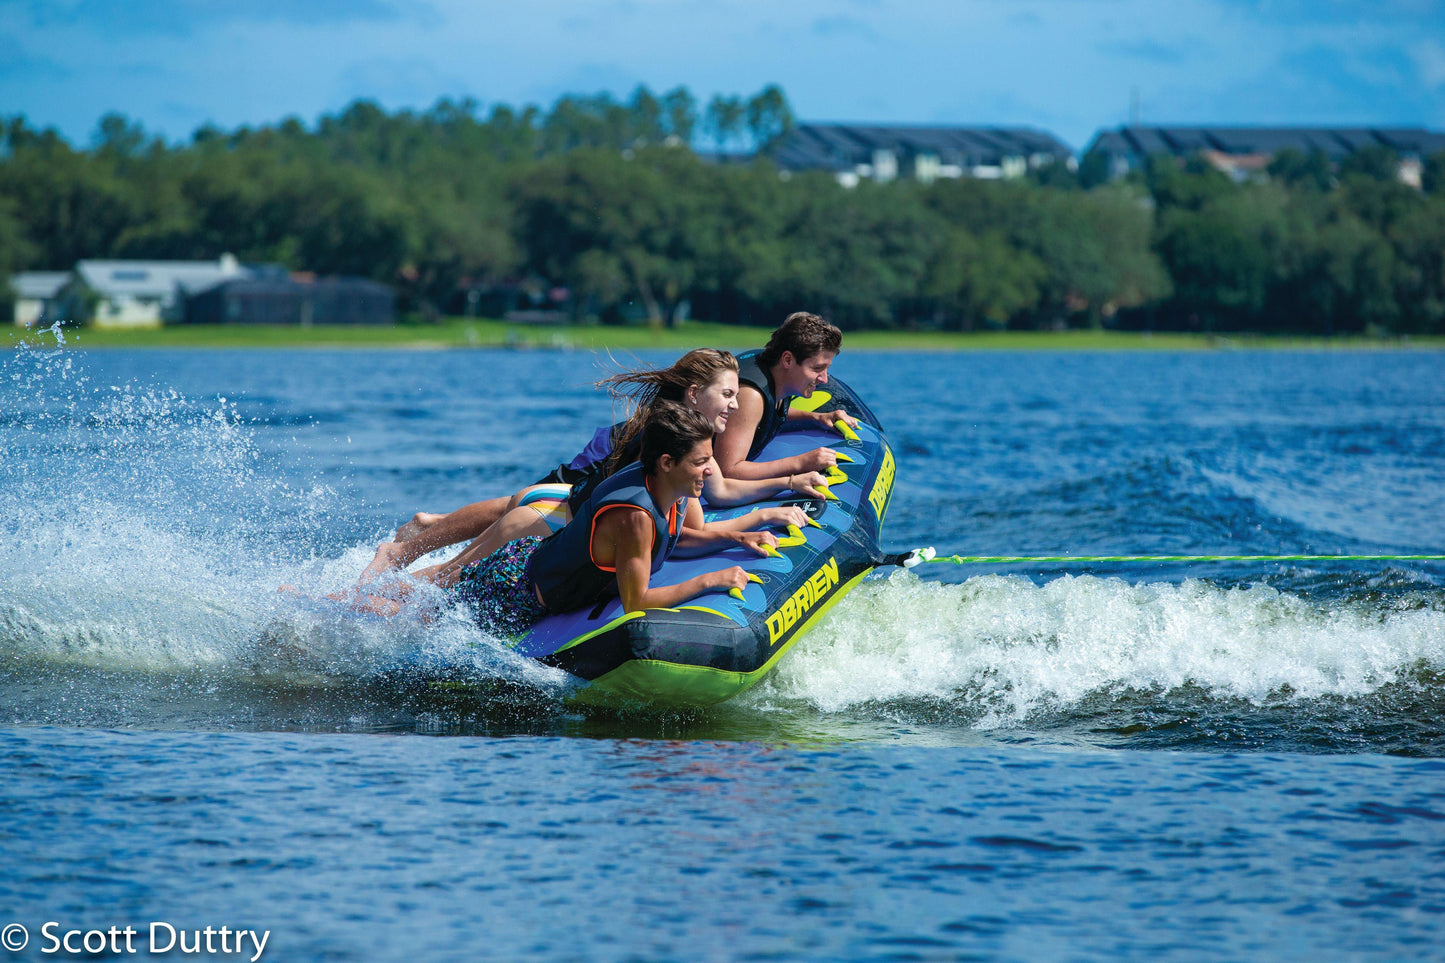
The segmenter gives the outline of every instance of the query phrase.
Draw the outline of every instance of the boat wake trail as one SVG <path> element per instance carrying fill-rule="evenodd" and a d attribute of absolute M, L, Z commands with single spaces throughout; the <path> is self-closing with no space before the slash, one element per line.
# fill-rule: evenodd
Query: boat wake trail
<path fill-rule="evenodd" d="M 1179 583 L 1133 582 L 1089 575 L 1063 576 L 1039 585 L 1023 577 L 978 576 L 960 584 L 933 583 L 902 571 L 863 584 L 798 646 L 750 701 L 758 708 L 805 703 L 824 713 L 863 714 L 919 723 L 942 723 L 985 729 L 1043 725 L 1132 732 L 1172 727 L 1202 715 L 1227 717 L 1246 730 L 1274 709 L 1287 706 L 1295 720 L 1324 711 L 1346 727 L 1401 697 L 1435 699 L 1445 667 L 1445 593 L 1427 579 L 1373 577 L 1321 598 L 1260 584 L 1230 587 L 1196 579 Z"/>

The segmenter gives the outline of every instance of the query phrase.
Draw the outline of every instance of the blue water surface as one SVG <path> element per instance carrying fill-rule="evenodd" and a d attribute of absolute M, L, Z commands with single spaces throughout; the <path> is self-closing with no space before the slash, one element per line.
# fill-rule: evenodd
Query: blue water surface
<path fill-rule="evenodd" d="M 459 617 L 352 620 L 275 589 L 284 583 L 314 594 L 349 585 L 380 541 L 409 516 L 516 489 L 573 452 L 614 410 L 591 386 L 613 363 L 585 352 L 18 351 L 0 360 L 0 730 L 4 768 L 0 921 L 27 927 L 23 959 L 47 959 L 42 926 L 269 929 L 264 959 L 1439 959 L 1445 843 L 1445 594 L 1438 562 L 1368 562 L 947 566 L 875 576 L 834 609 L 756 690 L 711 711 L 674 716 L 581 714 L 566 701 L 576 681 L 518 657 Z M 1445 552 L 1445 381 L 1436 352 L 845 353 L 834 369 L 871 400 L 898 453 L 898 484 L 883 537 L 891 550 L 934 544 L 944 554 L 1433 554 Z M 412 685 L 395 670 L 420 660 L 466 673 L 474 685 L 443 693 Z"/>

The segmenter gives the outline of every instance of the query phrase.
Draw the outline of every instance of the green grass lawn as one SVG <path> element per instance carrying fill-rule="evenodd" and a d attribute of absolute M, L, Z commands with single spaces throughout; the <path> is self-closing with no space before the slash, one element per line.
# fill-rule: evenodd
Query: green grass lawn
<path fill-rule="evenodd" d="M 605 349 L 615 350 L 658 349 L 683 351 L 694 347 L 749 348 L 764 344 L 768 329 L 689 321 L 667 330 L 640 326 L 608 327 L 595 325 L 531 326 L 492 320 L 449 318 L 437 323 L 331 327 L 196 325 L 134 330 L 79 328 L 64 331 L 67 348 L 389 348 L 417 350 L 486 347 Z M 846 333 L 844 347 L 859 350 L 1168 350 L 1258 348 L 1445 348 L 1445 338 L 1387 339 L 1365 338 L 1297 338 L 1071 330 L 1055 332 L 941 332 L 867 331 Z M 55 346 L 54 335 L 11 329 L 9 343 Z"/>

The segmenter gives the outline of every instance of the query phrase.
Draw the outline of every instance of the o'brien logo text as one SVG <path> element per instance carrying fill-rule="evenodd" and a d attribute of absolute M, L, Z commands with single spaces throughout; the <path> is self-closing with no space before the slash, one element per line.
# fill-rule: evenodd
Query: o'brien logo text
<path fill-rule="evenodd" d="M 830 557 L 813 575 L 794 592 L 792 596 L 767 619 L 771 645 L 775 643 L 820 601 L 824 599 L 839 582 L 839 572 L 836 558 Z"/>
<path fill-rule="evenodd" d="M 868 497 L 869 502 L 875 510 L 875 514 L 880 524 L 882 523 L 895 477 L 895 464 L 891 449 L 884 445 L 884 458 L 874 485 Z"/>

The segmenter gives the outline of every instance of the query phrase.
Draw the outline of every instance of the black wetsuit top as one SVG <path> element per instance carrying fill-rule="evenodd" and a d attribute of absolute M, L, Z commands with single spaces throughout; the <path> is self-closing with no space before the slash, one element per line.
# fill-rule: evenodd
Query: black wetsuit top
<path fill-rule="evenodd" d="M 748 460 L 754 459 L 764 446 L 776 436 L 786 420 L 787 404 L 791 398 L 779 398 L 770 375 L 758 362 L 759 351 L 754 350 L 738 355 L 740 385 L 747 385 L 755 389 L 764 397 L 764 414 L 755 430 L 748 454 Z"/>
<path fill-rule="evenodd" d="M 605 511 L 621 506 L 641 508 L 650 514 L 654 527 L 651 571 L 655 573 L 674 549 L 682 533 L 682 520 L 688 501 L 684 497 L 666 512 L 660 510 L 647 489 L 642 464 L 635 462 L 600 483 L 569 524 L 545 540 L 532 555 L 528 564 L 528 577 L 539 591 L 548 611 L 555 614 L 583 608 L 618 592 L 615 570 L 601 568 L 592 561 L 591 546 L 596 519 Z"/>

